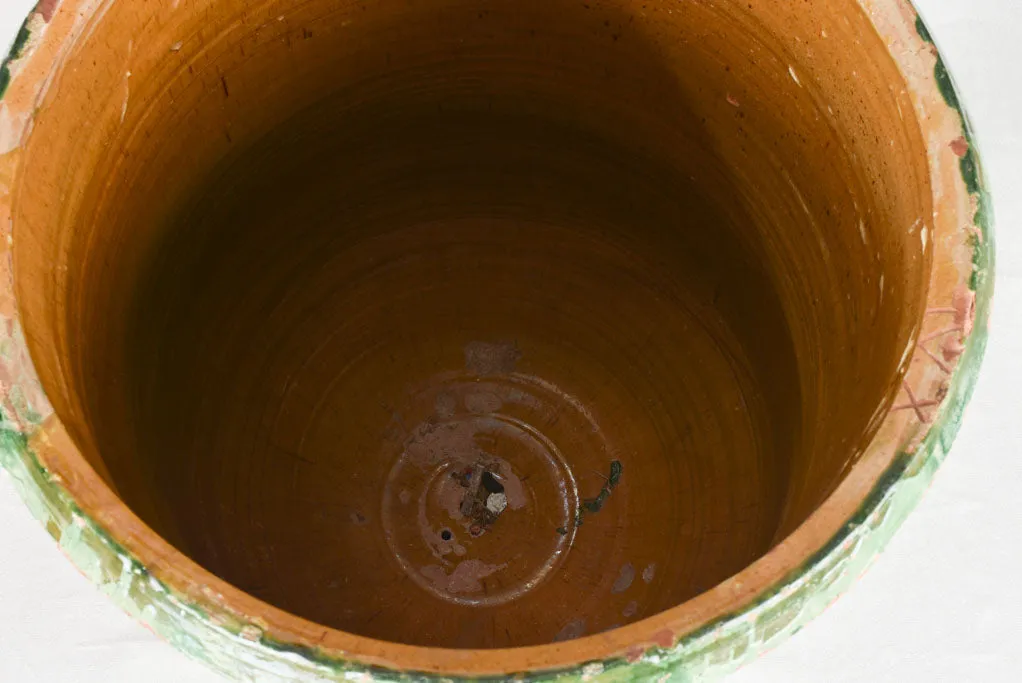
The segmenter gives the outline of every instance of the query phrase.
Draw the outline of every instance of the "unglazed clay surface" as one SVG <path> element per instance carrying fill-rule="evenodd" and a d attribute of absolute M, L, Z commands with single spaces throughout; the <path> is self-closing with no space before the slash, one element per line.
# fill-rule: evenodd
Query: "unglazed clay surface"
<path fill-rule="evenodd" d="M 14 279 L 8 359 L 9 463 L 57 535 L 87 563 L 123 557 L 117 595 L 162 632 L 196 629 L 186 649 L 227 671 L 276 666 L 280 651 L 294 651 L 305 673 L 394 669 L 460 675 L 546 671 L 615 677 L 724 668 L 791 629 L 850 579 L 911 504 L 956 427 L 982 349 L 988 246 L 978 163 L 947 78 L 908 6 L 834 1 L 796 10 L 783 3 L 487 3 L 253 3 L 169 1 L 150 5 L 83 2 L 81 13 L 41 5 L 7 77 L 24 71 L 3 103 L 11 121 L 33 100 L 31 134 L 10 154 Z M 67 480 L 74 500 L 46 490 L 47 468 Z M 162 616 L 167 596 L 198 610 L 192 617 Z M 26 340 L 47 399 L 30 375 Z"/>

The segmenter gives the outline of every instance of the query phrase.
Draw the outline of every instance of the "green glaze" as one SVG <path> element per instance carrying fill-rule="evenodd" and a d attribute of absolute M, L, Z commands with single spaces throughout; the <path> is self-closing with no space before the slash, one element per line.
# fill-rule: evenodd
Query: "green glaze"
<path fill-rule="evenodd" d="M 8 56 L 0 65 L 0 99 L 2 99 L 11 81 L 11 63 L 19 57 L 27 44 L 31 34 L 26 20 L 21 27 L 13 43 Z"/>
<path fill-rule="evenodd" d="M 972 241 L 974 269 L 971 285 L 976 294 L 976 320 L 963 355 L 951 379 L 948 394 L 922 442 L 915 449 L 903 448 L 860 508 L 822 549 L 753 603 L 681 637 L 670 647 L 652 647 L 629 661 L 623 658 L 583 663 L 563 671 L 521 672 L 520 681 L 705 681 L 719 679 L 792 635 L 843 593 L 881 551 L 925 491 L 950 448 L 975 385 L 987 341 L 987 326 L 993 286 L 993 243 L 990 204 L 970 127 L 944 63 L 938 56 L 935 77 L 947 104 L 961 114 L 963 132 L 970 149 L 960 162 L 963 180 L 979 206 L 974 218 L 981 235 Z M 207 613 L 194 599 L 177 594 L 154 576 L 79 508 L 61 484 L 44 468 L 30 446 L 30 437 L 40 426 L 41 416 L 25 399 L 16 381 L 5 397 L 6 412 L 0 412 L 0 463 L 8 472 L 25 503 L 76 566 L 121 608 L 185 653 L 231 678 L 282 683 L 286 681 L 438 681 L 437 676 L 369 667 L 314 648 L 274 640 L 254 623 Z M 26 345 L 16 320 L 0 327 L 0 355 L 11 359 Z M 0 94 L 10 81 L 10 62 L 20 54 L 30 36 L 24 27 L 0 73 Z M 922 39 L 933 42 L 921 19 L 915 24 Z M 36 383 L 34 376 L 19 381 Z"/>
<path fill-rule="evenodd" d="M 959 114 L 962 124 L 962 134 L 968 145 L 968 150 L 959 162 L 962 176 L 969 193 L 976 198 L 978 207 L 973 219 L 974 226 L 979 228 L 982 241 L 987 244 L 987 248 L 980 248 L 979 238 L 973 238 L 973 273 L 970 288 L 980 294 L 983 289 L 982 279 L 993 278 L 994 252 L 992 244 L 993 211 L 991 200 L 986 188 L 971 122 L 960 100 L 953 78 L 942 57 L 938 52 L 934 69 L 934 76 L 939 90 L 946 104 Z M 915 26 L 920 38 L 936 48 L 935 42 L 921 16 L 917 16 Z"/>

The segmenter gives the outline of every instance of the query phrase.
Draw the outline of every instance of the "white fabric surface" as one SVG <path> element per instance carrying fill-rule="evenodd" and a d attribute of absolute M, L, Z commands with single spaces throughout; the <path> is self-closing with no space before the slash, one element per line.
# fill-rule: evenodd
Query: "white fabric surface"
<path fill-rule="evenodd" d="M 739 671 L 732 680 L 742 683 L 949 681 L 954 683 L 1022 681 L 1022 404 L 1022 172 L 1022 74 L 1017 49 L 1022 39 L 1022 2 L 1018 0 L 917 0 L 958 84 L 977 131 L 978 141 L 995 201 L 998 272 L 993 329 L 980 383 L 953 451 L 924 500 L 866 576 L 842 599 L 788 642 Z M 170 648 L 109 603 L 74 569 L 18 499 L 6 474 L 0 478 L 0 683 L 214 683 L 222 679 Z M 35 0 L 0 0 L 0 45 L 7 45 Z"/>

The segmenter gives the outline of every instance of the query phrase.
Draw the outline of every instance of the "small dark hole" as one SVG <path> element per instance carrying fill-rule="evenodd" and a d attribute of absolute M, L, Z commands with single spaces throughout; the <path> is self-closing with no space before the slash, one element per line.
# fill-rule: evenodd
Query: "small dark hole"
<path fill-rule="evenodd" d="M 504 493 L 504 487 L 496 478 L 492 473 L 487 471 L 482 474 L 481 482 L 486 491 L 490 493 Z"/>
<path fill-rule="evenodd" d="M 446 529 L 441 532 L 441 536 L 442 540 L 446 541 L 450 541 L 452 539 L 453 535 L 451 531 Z"/>

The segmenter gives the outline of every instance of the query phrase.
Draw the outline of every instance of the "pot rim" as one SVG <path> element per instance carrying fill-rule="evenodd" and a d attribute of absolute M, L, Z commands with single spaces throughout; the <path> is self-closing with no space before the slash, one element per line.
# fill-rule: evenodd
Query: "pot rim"
<path fill-rule="evenodd" d="M 21 497 L 77 567 L 120 607 L 179 649 L 228 676 L 264 680 L 347 680 L 470 679 L 511 676 L 525 680 L 666 680 L 673 675 L 685 680 L 724 675 L 784 640 L 827 607 L 865 570 L 917 503 L 950 448 L 975 385 L 987 340 L 994 267 L 991 205 L 970 126 L 952 80 L 923 21 L 909 0 L 855 0 L 872 22 L 903 77 L 927 144 L 935 209 L 930 243 L 936 265 L 943 258 L 957 265 L 958 282 L 931 282 L 926 316 L 906 351 L 902 394 L 877 414 L 883 421 L 876 436 L 831 496 L 796 530 L 757 561 L 715 587 L 682 604 L 625 627 L 563 643 L 493 650 L 451 650 L 384 642 L 328 628 L 287 613 L 228 584 L 180 553 L 137 518 L 89 465 L 67 435 L 44 394 L 31 361 L 19 319 L 13 284 L 13 241 L 17 233 L 11 208 L 18 182 L 19 149 L 31 133 L 33 113 L 72 47 L 115 0 L 42 0 L 29 15 L 0 71 L 0 216 L 6 240 L 0 241 L 0 279 L 0 464 L 9 471 Z M 947 314 L 962 322 L 960 355 L 942 363 L 909 365 L 915 354 L 933 355 L 922 345 L 947 327 Z M 954 166 L 953 183 L 933 182 L 940 173 Z M 968 251 L 939 250 L 943 239 Z"/>

